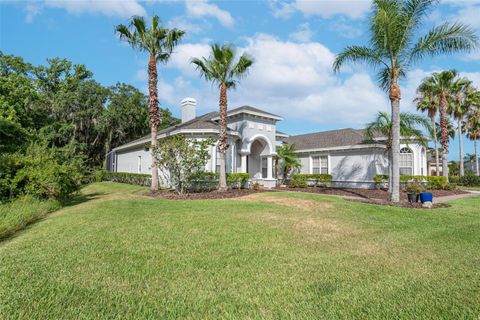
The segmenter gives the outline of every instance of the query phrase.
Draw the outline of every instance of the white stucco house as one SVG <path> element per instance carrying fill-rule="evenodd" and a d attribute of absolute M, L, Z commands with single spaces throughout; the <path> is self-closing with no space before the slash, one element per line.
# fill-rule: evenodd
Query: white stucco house
<path fill-rule="evenodd" d="M 226 158 L 227 172 L 236 172 L 249 173 L 252 180 L 270 188 L 276 185 L 273 170 L 273 159 L 276 147 L 283 144 L 294 144 L 302 165 L 299 173 L 327 173 L 332 175 L 335 186 L 366 188 L 372 187 L 374 174 L 388 174 L 388 159 L 383 137 L 379 137 L 373 142 L 367 142 L 362 130 L 354 129 L 343 129 L 299 135 L 288 135 L 277 130 L 277 124 L 283 117 L 249 106 L 242 106 L 228 111 L 228 137 L 230 146 Z M 157 138 L 161 139 L 172 135 L 181 134 L 194 139 L 212 138 L 216 141 L 219 131 L 218 112 L 211 112 L 200 116 L 196 115 L 196 101 L 192 98 L 186 98 L 181 103 L 182 123 L 157 132 Z M 148 147 L 150 136 L 146 136 L 113 149 L 107 156 L 107 170 L 115 172 L 142 173 L 151 174 L 151 156 Z M 401 173 L 411 175 L 427 175 L 427 159 L 426 148 L 418 143 L 401 144 Z M 217 147 L 212 146 L 210 150 L 211 158 L 206 165 L 205 171 L 219 172 Z M 168 180 L 162 182 L 168 185 Z"/>

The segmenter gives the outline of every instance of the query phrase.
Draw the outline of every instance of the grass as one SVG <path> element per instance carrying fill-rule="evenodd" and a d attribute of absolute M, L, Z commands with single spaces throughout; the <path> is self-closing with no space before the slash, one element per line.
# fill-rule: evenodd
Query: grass
<path fill-rule="evenodd" d="M 480 191 L 480 186 L 471 187 L 467 187 L 463 186 L 460 188 L 467 190 Z"/>
<path fill-rule="evenodd" d="M 15 237 L 0 243 L 0 319 L 210 319 L 214 318 L 235 319 L 296 319 L 477 319 L 480 314 L 480 197 L 472 197 L 454 201 L 451 208 L 428 210 L 416 210 L 370 205 L 347 201 L 334 197 L 302 193 L 263 193 L 236 200 L 171 201 L 144 197 L 140 187 L 111 183 L 98 183 L 85 188 L 77 202 L 54 213 Z"/>
<path fill-rule="evenodd" d="M 0 206 L 0 240 L 10 236 L 16 232 L 23 229 L 28 225 L 44 217 L 48 213 L 58 209 L 61 205 L 56 201 L 50 200 L 46 201 L 42 201 L 30 196 L 26 196 L 17 200 L 1 205 Z"/>

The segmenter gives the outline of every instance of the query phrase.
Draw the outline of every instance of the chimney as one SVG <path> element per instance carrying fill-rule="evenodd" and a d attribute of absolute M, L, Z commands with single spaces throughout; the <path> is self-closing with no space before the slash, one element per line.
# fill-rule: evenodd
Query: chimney
<path fill-rule="evenodd" d="M 193 98 L 187 97 L 181 101 L 181 119 L 182 123 L 184 123 L 193 119 L 196 117 L 196 109 L 197 101 Z"/>

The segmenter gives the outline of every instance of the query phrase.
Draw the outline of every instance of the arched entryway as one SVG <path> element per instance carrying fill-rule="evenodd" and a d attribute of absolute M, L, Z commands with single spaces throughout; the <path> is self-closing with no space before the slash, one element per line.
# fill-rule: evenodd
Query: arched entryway
<path fill-rule="evenodd" d="M 268 138 L 262 135 L 257 135 L 243 142 L 242 155 L 242 172 L 246 172 L 250 174 L 250 178 L 257 180 L 273 179 L 273 157 L 275 152 L 271 143 Z"/>

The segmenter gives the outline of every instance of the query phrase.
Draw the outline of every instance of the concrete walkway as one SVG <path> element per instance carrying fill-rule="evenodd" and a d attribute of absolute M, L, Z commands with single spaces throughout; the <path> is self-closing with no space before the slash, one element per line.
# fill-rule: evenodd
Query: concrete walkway
<path fill-rule="evenodd" d="M 448 196 L 438 197 L 434 198 L 434 203 L 440 203 L 452 200 L 455 200 L 467 197 L 476 196 L 480 196 L 480 192 L 478 191 L 473 191 L 465 190 L 465 191 L 469 192 L 465 194 L 452 195 Z"/>

